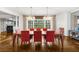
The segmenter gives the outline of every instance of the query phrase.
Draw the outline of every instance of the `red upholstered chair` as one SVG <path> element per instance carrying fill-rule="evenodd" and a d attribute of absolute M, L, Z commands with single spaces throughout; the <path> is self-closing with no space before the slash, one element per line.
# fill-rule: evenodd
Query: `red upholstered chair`
<path fill-rule="evenodd" d="M 43 28 L 43 31 L 47 31 L 47 28 Z"/>
<path fill-rule="evenodd" d="M 55 33 L 55 31 L 47 31 L 46 36 L 46 43 L 50 42 L 48 43 L 54 43 Z"/>
<path fill-rule="evenodd" d="M 40 31 L 34 31 L 34 42 L 41 42 L 42 40 L 42 32 Z"/>
<path fill-rule="evenodd" d="M 34 31 L 34 47 L 36 47 L 38 45 L 42 45 L 42 32 L 40 31 Z M 37 43 L 37 44 L 36 45 L 36 43 Z"/>
<path fill-rule="evenodd" d="M 60 34 L 64 34 L 64 28 L 60 28 Z"/>
<path fill-rule="evenodd" d="M 60 38 L 61 38 L 62 50 L 63 50 L 64 38 L 64 28 L 60 28 L 60 36 L 61 34 Z"/>
<path fill-rule="evenodd" d="M 30 31 L 34 31 L 34 28 L 30 28 Z"/>
<path fill-rule="evenodd" d="M 37 31 L 41 31 L 41 29 L 40 28 L 36 28 Z"/>
<path fill-rule="evenodd" d="M 29 31 L 21 31 L 21 45 L 22 45 L 28 42 L 29 44 L 30 42 L 30 38 Z"/>

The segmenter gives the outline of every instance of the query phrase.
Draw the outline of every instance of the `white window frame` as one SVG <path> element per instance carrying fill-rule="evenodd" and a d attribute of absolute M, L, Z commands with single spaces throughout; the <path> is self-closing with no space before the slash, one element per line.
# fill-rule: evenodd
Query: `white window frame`
<path fill-rule="evenodd" d="M 29 29 L 28 26 L 28 21 L 31 20 L 33 21 L 33 29 L 34 27 L 34 20 L 37 20 L 35 19 L 27 19 L 26 24 L 26 28 Z M 44 19 L 45 20 L 50 20 L 50 29 L 53 29 L 53 23 L 52 19 Z M 46 24 L 44 20 L 44 28 L 46 28 Z M 40 20 L 41 20 L 41 19 L 40 18 Z M 42 19 L 42 20 L 43 20 L 43 19 Z"/>

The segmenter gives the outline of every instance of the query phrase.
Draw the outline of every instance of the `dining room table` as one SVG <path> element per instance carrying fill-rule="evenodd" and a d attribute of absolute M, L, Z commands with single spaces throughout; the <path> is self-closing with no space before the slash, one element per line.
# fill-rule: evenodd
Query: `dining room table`
<path fill-rule="evenodd" d="M 55 33 L 55 40 L 56 38 L 58 42 L 58 46 L 59 46 L 61 45 L 62 47 L 61 46 L 62 50 L 63 50 L 64 45 L 63 47 L 64 43 L 64 39 L 62 39 L 62 35 L 59 33 Z M 15 41 L 17 41 L 18 46 L 20 43 L 19 44 L 19 39 L 21 39 L 21 32 L 17 33 L 13 33 L 13 48 L 15 45 Z M 45 44 L 46 32 L 47 31 L 42 31 L 42 39 L 43 37 L 42 42 L 42 46 L 46 45 Z M 35 31 L 29 31 L 30 36 L 30 40 L 32 40 L 33 42 L 34 38 L 33 40 L 34 32 Z M 61 43 L 62 44 L 60 44 L 60 43 Z"/>

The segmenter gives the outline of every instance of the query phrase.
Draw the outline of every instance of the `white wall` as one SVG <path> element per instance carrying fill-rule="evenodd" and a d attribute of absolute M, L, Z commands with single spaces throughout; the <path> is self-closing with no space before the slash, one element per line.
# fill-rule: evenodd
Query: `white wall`
<path fill-rule="evenodd" d="M 0 34 L 1 32 L 1 19 L 0 21 Z"/>
<path fill-rule="evenodd" d="M 71 16 L 69 12 L 62 12 L 64 13 L 60 13 L 56 15 L 56 27 L 57 29 L 61 27 L 64 27 L 64 31 L 65 31 L 64 35 L 67 36 L 68 36 L 68 30 L 72 28 L 70 27 L 71 23 L 71 18 L 70 20 Z"/>
<path fill-rule="evenodd" d="M 19 27 L 22 31 L 23 29 L 23 16 L 19 15 Z"/>

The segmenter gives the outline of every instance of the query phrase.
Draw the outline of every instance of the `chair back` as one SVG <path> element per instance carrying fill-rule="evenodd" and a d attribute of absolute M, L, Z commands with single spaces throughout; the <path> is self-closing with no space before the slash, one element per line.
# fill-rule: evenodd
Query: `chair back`
<path fill-rule="evenodd" d="M 29 31 L 21 31 L 21 42 L 30 42 L 30 38 Z"/>
<path fill-rule="evenodd" d="M 41 42 L 42 40 L 42 32 L 40 31 L 34 31 L 34 42 Z"/>
<path fill-rule="evenodd" d="M 34 28 L 30 28 L 30 31 L 34 31 Z"/>
<path fill-rule="evenodd" d="M 41 29 L 40 28 L 36 28 L 37 31 L 41 31 Z"/>
<path fill-rule="evenodd" d="M 60 29 L 56 29 L 55 32 L 55 34 L 60 34 Z"/>
<path fill-rule="evenodd" d="M 47 31 L 47 28 L 43 28 L 43 31 Z"/>
<path fill-rule="evenodd" d="M 64 34 L 64 28 L 60 28 L 60 34 Z"/>
<path fill-rule="evenodd" d="M 16 34 L 20 34 L 20 29 L 16 29 L 15 32 Z"/>
<path fill-rule="evenodd" d="M 47 31 L 46 36 L 46 42 L 54 42 L 55 35 L 55 31 Z"/>

